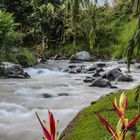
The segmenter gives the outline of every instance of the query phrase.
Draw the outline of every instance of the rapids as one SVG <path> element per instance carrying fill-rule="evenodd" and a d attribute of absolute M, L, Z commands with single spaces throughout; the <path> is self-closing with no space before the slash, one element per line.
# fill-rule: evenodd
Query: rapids
<path fill-rule="evenodd" d="M 73 74 L 63 73 L 62 70 L 68 66 L 68 61 L 48 61 L 49 68 L 30 68 L 24 69 L 31 75 L 31 79 L 1 79 L 0 82 L 0 140 L 40 140 L 43 135 L 41 129 L 40 125 L 35 115 L 35 111 L 39 114 L 41 119 L 47 119 L 47 113 L 48 109 L 52 111 L 56 119 L 60 120 L 59 127 L 60 134 L 63 130 L 79 111 L 85 107 L 91 104 L 90 103 L 111 92 L 115 92 L 121 89 L 126 89 L 131 88 L 137 85 L 140 81 L 140 70 L 136 69 L 134 65 L 132 67 L 132 72 L 131 74 L 135 80 L 132 82 L 119 82 L 115 81 L 114 85 L 118 87 L 117 89 L 103 88 L 93 87 L 89 87 L 89 84 L 83 82 L 83 80 L 87 74 Z M 114 61 L 110 62 L 106 62 L 109 66 L 105 68 L 106 71 L 111 69 L 115 67 L 120 67 L 124 72 L 126 69 L 126 64 L 118 64 Z M 94 62 L 83 63 L 88 66 Z"/>

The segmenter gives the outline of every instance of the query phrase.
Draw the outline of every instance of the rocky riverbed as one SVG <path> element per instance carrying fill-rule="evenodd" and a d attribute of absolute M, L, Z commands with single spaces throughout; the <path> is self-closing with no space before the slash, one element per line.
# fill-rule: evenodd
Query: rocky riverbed
<path fill-rule="evenodd" d="M 131 88 L 140 83 L 140 70 L 138 66 L 140 64 L 132 64 L 132 72 L 130 75 L 126 73 L 126 64 L 123 63 L 119 64 L 115 61 L 105 62 L 87 62 L 70 64 L 69 61 L 65 61 L 61 60 L 60 61 L 54 60 L 56 61 L 51 60 L 46 62 L 45 64 L 40 64 L 32 68 L 27 68 L 23 70 L 32 77 L 28 79 L 1 79 L 0 82 L 0 140 L 39 140 L 42 136 L 42 132 L 39 125 L 34 112 L 38 112 L 42 120 L 43 119 L 47 119 L 47 110 L 50 109 L 54 114 L 55 118 L 60 120 L 59 129 L 60 134 L 68 124 L 75 116 L 79 111 L 90 104 L 90 103 L 111 92 L 115 92 L 122 89 L 126 89 Z M 95 84 L 99 80 L 103 80 L 102 82 L 108 82 L 107 86 L 100 86 Z M 124 80 L 127 76 L 128 80 Z M 100 81 L 98 83 L 102 83 Z"/>

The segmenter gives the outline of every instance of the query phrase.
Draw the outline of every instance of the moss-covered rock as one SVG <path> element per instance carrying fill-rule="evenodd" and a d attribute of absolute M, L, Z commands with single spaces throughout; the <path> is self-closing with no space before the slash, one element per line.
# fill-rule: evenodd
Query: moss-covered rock
<path fill-rule="evenodd" d="M 25 67 L 27 67 L 35 65 L 37 62 L 36 58 L 30 50 L 25 48 L 22 48 L 19 52 L 19 53 L 16 58 L 17 58 L 17 59 L 19 63 L 20 64 Z"/>

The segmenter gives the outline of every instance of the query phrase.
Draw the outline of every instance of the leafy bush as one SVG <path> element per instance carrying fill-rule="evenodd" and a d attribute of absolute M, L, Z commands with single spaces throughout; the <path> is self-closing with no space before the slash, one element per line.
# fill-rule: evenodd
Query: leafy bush
<path fill-rule="evenodd" d="M 21 44 L 22 42 L 23 33 L 21 33 L 14 31 L 15 27 L 19 24 L 14 23 L 13 14 L 0 11 L 0 54 L 2 57 L 2 59 L 7 58 L 11 52 L 11 48 L 14 47 L 15 47 Z"/>

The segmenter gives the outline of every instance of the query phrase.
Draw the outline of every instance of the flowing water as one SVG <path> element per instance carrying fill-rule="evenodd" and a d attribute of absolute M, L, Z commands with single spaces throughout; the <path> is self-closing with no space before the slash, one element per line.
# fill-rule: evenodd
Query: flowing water
<path fill-rule="evenodd" d="M 89 105 L 93 101 L 97 100 L 102 96 L 108 94 L 106 93 L 114 92 L 121 89 L 125 89 L 132 88 L 140 82 L 140 70 L 138 70 L 133 67 L 131 76 L 132 75 L 135 81 L 130 83 L 124 82 L 125 83 L 115 81 L 114 83 L 119 89 L 101 88 L 93 87 L 89 87 L 89 84 L 83 83 L 83 80 L 87 74 L 67 74 L 60 71 L 68 65 L 68 61 L 50 61 L 48 65 L 49 65 L 49 69 L 36 68 L 32 68 L 24 69 L 31 75 L 31 79 L 1 79 L 0 82 L 0 140 L 40 140 L 42 136 L 42 132 L 40 126 L 34 112 L 38 112 L 42 120 L 43 119 L 47 119 L 47 113 L 48 109 L 52 111 L 56 119 L 60 120 L 59 127 L 59 132 L 63 132 L 62 131 L 80 110 Z M 111 69 L 117 66 L 122 68 L 123 72 L 126 70 L 126 65 L 118 64 L 115 62 L 105 62 L 109 65 L 104 69 L 107 70 Z M 85 63 L 85 65 L 90 65 L 93 63 Z"/>

